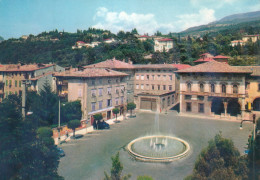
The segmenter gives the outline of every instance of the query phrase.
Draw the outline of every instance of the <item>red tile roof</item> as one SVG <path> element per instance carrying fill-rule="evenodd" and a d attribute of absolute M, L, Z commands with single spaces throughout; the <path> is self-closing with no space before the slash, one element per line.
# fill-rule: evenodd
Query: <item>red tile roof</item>
<path fill-rule="evenodd" d="M 85 66 L 83 67 L 86 68 L 90 68 L 94 67 L 99 68 L 103 68 L 118 69 L 133 69 L 134 67 L 133 65 L 125 62 L 120 61 L 115 59 L 110 59 L 112 60 L 108 60 L 98 63 Z"/>
<path fill-rule="evenodd" d="M 204 62 L 215 61 L 211 58 L 201 58 L 195 61 L 193 62 Z"/>
<path fill-rule="evenodd" d="M 76 70 L 78 69 L 72 69 L 71 71 L 67 71 L 54 73 L 54 76 L 59 77 L 79 77 L 83 78 L 100 77 L 115 77 L 124 76 L 128 76 L 128 74 L 116 71 L 110 69 L 100 68 L 88 68 L 81 71 Z"/>
<path fill-rule="evenodd" d="M 174 69 L 177 67 L 175 67 L 170 64 L 134 64 L 134 68 L 137 69 Z"/>
<path fill-rule="evenodd" d="M 251 73 L 250 71 L 246 70 L 244 70 L 240 68 L 233 66 L 231 66 L 225 63 L 219 62 L 213 60 L 213 61 L 208 62 L 204 63 L 184 69 L 177 71 L 177 73 Z"/>
<path fill-rule="evenodd" d="M 191 67 L 190 65 L 186 64 L 172 64 L 173 66 L 179 70 L 184 69 Z"/>
<path fill-rule="evenodd" d="M 163 38 L 165 39 L 161 39 L 157 40 L 161 42 L 162 41 L 172 41 L 174 40 L 167 38 Z"/>
<path fill-rule="evenodd" d="M 3 65 L 3 67 L 0 67 L 0 71 L 7 72 L 16 72 L 16 71 L 20 72 L 29 71 L 33 71 L 46 68 L 49 67 L 54 66 L 54 64 L 29 64 L 25 65 L 15 64 L 5 64 L 7 65 Z"/>
<path fill-rule="evenodd" d="M 229 57 L 220 55 L 213 57 L 215 59 L 229 59 Z"/>

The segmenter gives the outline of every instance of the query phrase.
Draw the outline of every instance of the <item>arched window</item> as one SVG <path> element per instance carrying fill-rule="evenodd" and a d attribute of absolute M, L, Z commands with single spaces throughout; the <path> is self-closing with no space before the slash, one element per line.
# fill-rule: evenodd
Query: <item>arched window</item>
<path fill-rule="evenodd" d="M 210 88 L 211 86 L 211 92 L 214 93 L 215 91 L 215 85 L 213 84 L 211 84 Z"/>
<path fill-rule="evenodd" d="M 187 83 L 187 91 L 190 92 L 191 92 L 191 83 Z"/>
<path fill-rule="evenodd" d="M 200 86 L 200 92 L 204 92 L 204 84 L 201 83 Z"/>
<path fill-rule="evenodd" d="M 233 85 L 233 93 L 237 94 L 238 92 L 238 85 Z"/>
<path fill-rule="evenodd" d="M 222 86 L 222 93 L 226 93 L 226 85 L 224 84 L 222 84 L 221 88 Z"/>

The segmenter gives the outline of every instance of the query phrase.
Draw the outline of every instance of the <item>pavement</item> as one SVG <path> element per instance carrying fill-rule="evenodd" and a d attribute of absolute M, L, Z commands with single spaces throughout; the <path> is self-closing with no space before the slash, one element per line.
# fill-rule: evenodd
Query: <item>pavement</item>
<path fill-rule="evenodd" d="M 56 145 L 58 145 L 64 143 L 65 143 L 71 140 L 71 138 L 69 137 L 73 136 L 73 131 L 68 133 L 69 134 L 68 138 L 65 133 L 65 135 L 61 135 L 60 140 L 61 143 L 59 143 L 59 141 L 58 137 L 54 137 L 54 141 Z M 84 135 L 90 133 L 94 132 L 92 131 L 98 131 L 94 129 L 93 126 L 88 126 L 86 127 L 75 131 L 75 135 L 79 134 Z M 117 120 L 118 122 L 114 121 L 116 120 L 116 118 L 113 118 L 106 121 L 104 121 L 110 125 L 112 125 L 119 122 L 123 121 L 123 120 L 128 119 L 129 115 L 130 114 L 126 114 L 125 118 L 122 114 L 122 116 L 118 116 L 117 119 Z"/>

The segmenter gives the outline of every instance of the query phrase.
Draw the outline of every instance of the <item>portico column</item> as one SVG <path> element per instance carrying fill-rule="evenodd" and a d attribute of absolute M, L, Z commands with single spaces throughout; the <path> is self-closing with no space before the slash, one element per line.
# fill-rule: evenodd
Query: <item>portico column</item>
<path fill-rule="evenodd" d="M 244 118 L 245 114 L 245 98 L 241 98 L 240 101 L 241 99 L 241 117 Z"/>
<path fill-rule="evenodd" d="M 227 115 L 227 108 L 228 102 L 223 102 L 224 106 L 225 114 L 226 117 Z"/>

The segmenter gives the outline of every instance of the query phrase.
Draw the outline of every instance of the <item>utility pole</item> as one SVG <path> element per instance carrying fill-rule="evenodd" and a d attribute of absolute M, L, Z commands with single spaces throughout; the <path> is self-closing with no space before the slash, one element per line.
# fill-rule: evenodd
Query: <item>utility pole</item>
<path fill-rule="evenodd" d="M 25 117 L 25 113 L 26 99 L 26 81 L 22 81 L 22 115 L 24 119 Z"/>

